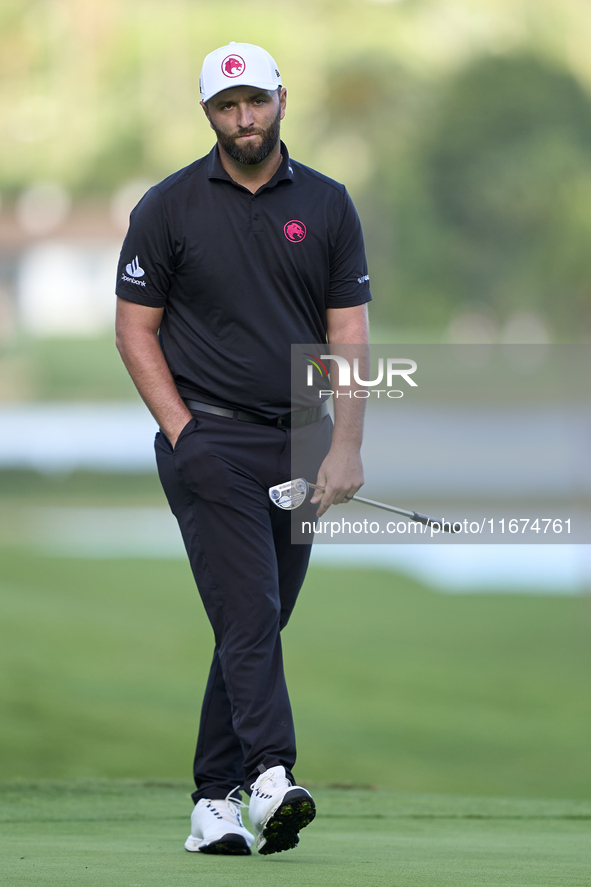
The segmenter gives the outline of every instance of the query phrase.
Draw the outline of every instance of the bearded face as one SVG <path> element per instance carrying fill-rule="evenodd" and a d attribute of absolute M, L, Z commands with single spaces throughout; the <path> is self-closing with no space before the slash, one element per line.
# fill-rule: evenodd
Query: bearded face
<path fill-rule="evenodd" d="M 255 126 L 249 127 L 233 133 L 229 133 L 221 129 L 210 120 L 213 129 L 216 134 L 220 146 L 226 151 L 228 155 L 241 164 L 252 165 L 260 163 L 267 158 L 279 141 L 280 133 L 281 107 L 274 120 L 265 128 Z M 240 138 L 252 134 L 257 135 L 261 138 L 240 141 Z"/>

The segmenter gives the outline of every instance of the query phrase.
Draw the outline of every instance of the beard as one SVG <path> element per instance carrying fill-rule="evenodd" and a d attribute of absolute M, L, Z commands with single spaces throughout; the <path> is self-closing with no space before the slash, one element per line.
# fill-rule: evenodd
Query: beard
<path fill-rule="evenodd" d="M 263 138 L 259 145 L 247 143 L 241 147 L 236 143 L 237 136 L 229 135 L 218 129 L 213 127 L 220 145 L 228 155 L 241 164 L 252 165 L 260 163 L 268 157 L 279 141 L 280 131 L 281 108 L 276 117 L 265 131 L 253 130 Z M 243 134 L 249 134 L 250 130 Z"/>

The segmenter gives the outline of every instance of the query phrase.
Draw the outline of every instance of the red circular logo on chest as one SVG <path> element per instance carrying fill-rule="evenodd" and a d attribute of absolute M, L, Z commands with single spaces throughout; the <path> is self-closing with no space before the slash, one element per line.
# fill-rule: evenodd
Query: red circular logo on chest
<path fill-rule="evenodd" d="M 304 223 L 298 220 L 291 220 L 284 225 L 284 234 L 289 241 L 295 243 L 303 241 L 305 239 L 307 231 Z"/>
<path fill-rule="evenodd" d="M 222 72 L 226 77 L 233 78 L 240 76 L 245 71 L 246 65 L 243 59 L 238 55 L 230 55 L 224 59 L 221 66 Z"/>

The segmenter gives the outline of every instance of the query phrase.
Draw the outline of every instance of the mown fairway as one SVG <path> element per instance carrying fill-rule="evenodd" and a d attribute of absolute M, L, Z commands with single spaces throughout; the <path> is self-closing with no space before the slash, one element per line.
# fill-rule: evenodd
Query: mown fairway
<path fill-rule="evenodd" d="M 181 887 L 200 882 L 219 887 L 231 884 L 396 887 L 577 887 L 590 883 L 591 766 L 588 753 L 590 601 L 586 598 L 439 594 L 407 578 L 384 572 L 349 569 L 312 569 L 285 639 L 285 656 L 299 736 L 298 777 L 312 788 L 320 811 L 296 850 L 270 857 L 222 858 L 184 852 L 190 812 L 190 768 L 200 700 L 212 650 L 212 637 L 186 564 L 181 560 L 84 559 L 47 557 L 20 540 L 19 504 L 163 504 L 155 479 L 75 477 L 48 482 L 15 473 L 1 478 L 4 500 L 0 515 L 0 537 L 14 544 L 0 546 L 0 779 L 0 872 L 6 887 L 163 887 Z"/>
<path fill-rule="evenodd" d="M 187 834 L 188 782 L 93 781 L 87 782 L 0 784 L 0 818 L 2 881 L 8 887 L 71 887 L 186 887 L 195 883 L 224 887 L 237 883 L 255 887 L 321 887 L 496 887 L 581 887 L 590 883 L 591 848 L 588 837 L 591 808 L 590 802 L 529 801 L 392 793 L 312 787 L 318 804 L 318 818 L 303 832 L 299 848 L 267 857 L 216 857 L 185 853 L 182 845 Z"/>
<path fill-rule="evenodd" d="M 437 594 L 407 578 L 372 571 L 313 569 L 285 636 L 285 657 L 299 737 L 298 778 L 323 783 L 365 783 L 396 791 L 444 792 L 522 797 L 590 798 L 591 766 L 589 758 L 589 599 Z M 0 777 L 188 777 L 200 700 L 212 650 L 212 638 L 186 564 L 179 560 L 85 560 L 45 557 L 26 549 L 1 549 L 0 699 L 3 711 L 0 751 Z"/>

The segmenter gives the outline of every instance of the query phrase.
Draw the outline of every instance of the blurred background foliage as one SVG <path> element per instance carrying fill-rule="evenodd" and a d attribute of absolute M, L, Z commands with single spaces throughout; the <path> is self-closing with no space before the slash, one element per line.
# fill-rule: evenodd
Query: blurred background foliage
<path fill-rule="evenodd" d="M 588 342 L 591 331 L 591 53 L 591 5 L 585 0 L 166 0 L 2 0 L 0 7 L 0 656 L 0 776 L 180 775 L 188 772 L 198 702 L 213 642 L 179 544 L 162 554 L 170 517 L 152 465 L 152 425 L 114 349 L 115 269 L 130 210 L 148 187 L 209 151 L 214 140 L 199 107 L 199 73 L 204 55 L 231 40 L 263 44 L 277 59 L 290 96 L 283 134 L 292 156 L 347 184 L 363 221 L 373 290 L 372 333 L 375 342 Z M 558 571 L 557 599 L 524 595 L 518 583 L 503 595 L 439 595 L 404 574 L 313 568 L 286 649 L 302 745 L 301 773 L 309 778 L 370 781 L 401 789 L 588 797 L 589 597 L 571 598 L 573 578 Z M 388 482 L 394 490 L 402 469 L 393 434 Z M 122 459 L 110 472 L 103 458 L 111 441 Z"/>
<path fill-rule="evenodd" d="M 425 341 L 587 341 L 591 327 L 590 195 L 591 191 L 590 9 L 585 0 L 303 0 L 299 3 L 172 0 L 165 4 L 143 0 L 4 0 L 0 12 L 0 193 L 3 199 L 0 230 L 5 335 L 21 326 L 14 257 L 30 241 L 80 234 L 82 216 L 87 229 L 120 244 L 128 211 L 146 187 L 208 151 L 213 139 L 199 108 L 198 78 L 203 55 L 231 39 L 264 44 L 277 57 L 290 98 L 283 135 L 294 157 L 346 182 L 358 206 L 365 230 L 375 302 L 372 311 L 377 336 Z M 45 225 L 34 216 L 45 209 Z"/>

